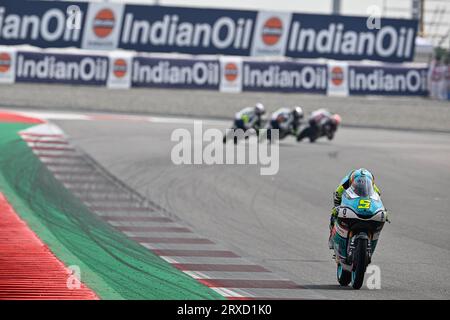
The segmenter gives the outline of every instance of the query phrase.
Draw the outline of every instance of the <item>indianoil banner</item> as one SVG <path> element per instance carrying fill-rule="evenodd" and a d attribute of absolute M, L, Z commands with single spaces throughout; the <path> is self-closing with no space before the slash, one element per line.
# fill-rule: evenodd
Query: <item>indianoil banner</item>
<path fill-rule="evenodd" d="M 16 52 L 15 78 L 15 82 L 46 83 L 71 84 L 105 86 L 108 78 L 108 66 L 109 60 L 107 56 L 83 54 L 66 54 L 45 52 L 23 51 Z"/>
<path fill-rule="evenodd" d="M 149 52 L 197 54 L 217 54 L 230 56 L 283 56 L 297 58 L 324 58 L 338 60 L 372 60 L 390 62 L 412 61 L 414 54 L 414 46 L 418 22 L 414 20 L 400 19 L 380 19 L 378 24 L 372 25 L 368 23 L 368 18 L 336 15 L 318 15 L 286 12 L 231 10 L 120 4 L 112 2 L 98 3 L 50 1 L 3 0 L 0 4 L 0 45 L 11 45 L 26 44 L 44 48 L 69 47 L 98 50 L 126 49 L 141 52 Z"/>
<path fill-rule="evenodd" d="M 60 84 L 105 86 L 109 88 L 124 89 L 132 87 L 211 90 L 234 93 L 245 91 L 264 92 L 309 93 L 336 95 L 374 95 L 425 96 L 429 94 L 428 81 L 428 68 L 425 64 L 351 63 L 339 61 L 318 62 L 306 61 L 272 61 L 235 57 L 178 57 L 163 55 L 158 56 L 129 52 L 121 50 L 108 52 L 73 49 L 47 49 L 0 46 L 0 83 L 28 82 L 33 83 L 56 83 Z"/>
<path fill-rule="evenodd" d="M 327 64 L 299 62 L 272 62 L 250 61 L 244 61 L 242 71 L 242 91 L 262 91 L 320 93 L 324 95 L 327 91 Z"/>
<path fill-rule="evenodd" d="M 220 83 L 220 65 L 218 59 L 195 59 L 154 57 L 136 56 L 132 59 L 131 72 L 131 86 L 136 87 L 192 89 L 218 90 Z"/>
<path fill-rule="evenodd" d="M 428 88 L 428 67 L 424 66 L 413 66 L 389 65 L 385 64 L 377 66 L 370 66 L 353 64 L 348 66 L 348 91 L 350 95 L 386 95 L 409 96 L 427 96 L 429 91 Z"/>

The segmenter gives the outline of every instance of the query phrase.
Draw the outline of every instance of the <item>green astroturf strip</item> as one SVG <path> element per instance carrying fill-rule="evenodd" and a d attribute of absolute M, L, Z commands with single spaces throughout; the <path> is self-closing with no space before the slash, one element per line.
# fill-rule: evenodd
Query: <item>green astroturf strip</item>
<path fill-rule="evenodd" d="M 56 256 L 68 266 L 77 265 L 81 271 L 81 280 L 103 299 L 224 299 L 219 294 L 178 270 L 162 259 L 116 230 L 92 214 L 85 206 L 60 184 L 31 151 L 24 141 L 16 133 L 31 126 L 31 125 L 14 123 L 0 123 L 0 191 L 3 192 L 16 211 L 48 246 Z"/>

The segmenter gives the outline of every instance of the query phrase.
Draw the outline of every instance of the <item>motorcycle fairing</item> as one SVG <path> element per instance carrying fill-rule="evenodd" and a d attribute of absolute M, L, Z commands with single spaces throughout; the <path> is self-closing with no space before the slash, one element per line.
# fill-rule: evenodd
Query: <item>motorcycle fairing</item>
<path fill-rule="evenodd" d="M 386 218 L 385 209 L 382 202 L 380 196 L 376 192 L 372 193 L 369 197 L 361 197 L 356 194 L 350 187 L 343 195 L 341 203 L 338 212 L 344 216 L 340 216 L 346 218 L 351 218 L 372 220 L 379 221 L 385 221 Z"/>

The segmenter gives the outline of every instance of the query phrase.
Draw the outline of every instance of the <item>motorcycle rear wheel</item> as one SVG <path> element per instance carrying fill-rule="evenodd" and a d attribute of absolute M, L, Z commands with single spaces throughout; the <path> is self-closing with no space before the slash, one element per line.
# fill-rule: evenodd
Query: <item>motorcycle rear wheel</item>
<path fill-rule="evenodd" d="M 351 273 L 351 283 L 353 288 L 357 290 L 360 289 L 363 283 L 366 269 L 367 265 L 367 240 L 359 239 L 356 246 L 353 266 L 354 266 L 353 270 Z"/>
<path fill-rule="evenodd" d="M 347 271 L 343 269 L 341 264 L 338 264 L 337 267 L 337 279 L 340 285 L 343 286 L 347 286 L 350 284 L 351 280 L 351 272 Z"/>

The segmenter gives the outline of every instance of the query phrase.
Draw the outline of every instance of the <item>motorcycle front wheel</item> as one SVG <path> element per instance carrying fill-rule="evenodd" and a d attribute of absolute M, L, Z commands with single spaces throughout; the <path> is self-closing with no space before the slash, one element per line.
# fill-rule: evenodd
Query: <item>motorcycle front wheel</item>
<path fill-rule="evenodd" d="M 341 264 L 338 264 L 337 267 L 337 279 L 340 285 L 343 286 L 348 286 L 351 281 L 351 272 L 344 270 Z"/>
<path fill-rule="evenodd" d="M 357 244 L 355 250 L 353 264 L 353 269 L 351 273 L 351 283 L 353 288 L 358 290 L 362 286 L 367 265 L 367 240 L 363 239 L 358 239 Z"/>
<path fill-rule="evenodd" d="M 328 140 L 330 140 L 331 141 L 334 137 L 334 133 L 332 132 L 328 133 L 327 136 Z"/>
<path fill-rule="evenodd" d="M 226 144 L 229 139 L 233 138 L 234 145 L 235 144 L 239 143 L 238 142 L 238 137 L 233 135 L 235 134 L 231 132 L 232 133 L 225 134 L 223 137 L 223 144 Z"/>

